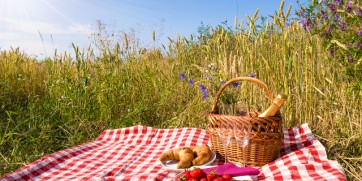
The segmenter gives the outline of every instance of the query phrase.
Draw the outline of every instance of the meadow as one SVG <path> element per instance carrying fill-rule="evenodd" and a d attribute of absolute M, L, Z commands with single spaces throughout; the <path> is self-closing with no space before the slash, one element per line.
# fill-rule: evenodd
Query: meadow
<path fill-rule="evenodd" d="M 121 128 L 136 125 L 143 125 L 161 128 L 196 127 L 205 129 L 208 123 L 207 116 L 211 110 L 215 95 L 222 82 L 238 76 L 253 76 L 266 83 L 275 96 L 279 93 L 289 95 L 286 103 L 281 110 L 285 128 L 307 123 L 317 138 L 325 146 L 329 159 L 337 160 L 344 168 L 349 180 L 361 180 L 362 166 L 362 91 L 354 88 L 358 79 L 347 80 L 343 73 L 345 67 L 330 57 L 324 47 L 324 39 L 304 31 L 297 22 L 291 22 L 288 27 L 267 23 L 262 27 L 257 27 L 253 24 L 257 18 L 257 12 L 242 23 L 236 20 L 232 31 L 222 26 L 212 28 L 201 37 L 192 35 L 169 40 L 169 44 L 162 47 L 139 48 L 125 33 L 122 41 L 118 42 L 107 41 L 104 37 L 98 41 L 98 54 L 92 49 L 81 50 L 74 44 L 75 58 L 66 53 L 55 52 L 53 56 L 39 61 L 17 49 L 0 51 L 0 175 L 12 172 L 48 154 L 96 139 L 103 130 Z M 242 102 L 245 109 L 263 111 L 270 103 L 262 89 L 251 83 L 242 82 L 238 87 L 230 86 L 221 97 L 221 104 L 233 104 Z M 249 28 L 240 28 L 244 25 Z"/>

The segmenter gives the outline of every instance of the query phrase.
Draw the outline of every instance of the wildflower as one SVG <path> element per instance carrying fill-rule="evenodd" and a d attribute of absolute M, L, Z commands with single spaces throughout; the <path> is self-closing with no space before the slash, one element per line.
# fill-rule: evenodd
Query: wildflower
<path fill-rule="evenodd" d="M 306 18 L 302 20 L 301 23 L 302 26 L 305 31 L 309 26 L 309 19 Z"/>
<path fill-rule="evenodd" d="M 340 4 L 341 0 L 335 0 L 335 2 L 338 6 Z"/>
<path fill-rule="evenodd" d="M 332 5 L 331 4 L 328 6 L 330 10 L 331 11 L 334 13 L 336 12 L 336 8 Z"/>
<path fill-rule="evenodd" d="M 306 17 L 305 16 L 304 14 L 305 10 L 303 7 L 298 11 L 295 13 L 302 18 Z"/>
<path fill-rule="evenodd" d="M 330 50 L 328 50 L 328 56 L 331 57 L 333 56 L 333 52 Z"/>
<path fill-rule="evenodd" d="M 358 6 L 356 9 L 356 14 L 360 16 L 362 16 L 362 13 L 360 8 Z"/>
<path fill-rule="evenodd" d="M 362 48 L 361 47 L 360 43 L 359 42 L 355 42 L 354 46 L 358 49 Z"/>
<path fill-rule="evenodd" d="M 205 80 L 212 80 L 212 78 L 210 77 L 205 77 Z"/>
<path fill-rule="evenodd" d="M 194 81 L 193 79 L 189 79 L 188 83 L 190 86 L 193 85 Z"/>
<path fill-rule="evenodd" d="M 332 28 L 330 26 L 328 29 L 328 34 L 331 34 L 332 30 Z"/>
<path fill-rule="evenodd" d="M 347 7 L 347 12 L 351 12 L 352 8 L 351 2 L 349 1 L 348 0 Z"/>
<path fill-rule="evenodd" d="M 353 63 L 352 62 L 354 61 L 352 55 L 349 54 L 348 57 L 349 62 Z"/>
<path fill-rule="evenodd" d="M 362 37 L 362 30 L 360 30 L 362 29 L 358 30 L 358 35 Z"/>
<path fill-rule="evenodd" d="M 304 16 L 305 10 L 304 8 L 301 8 L 300 13 L 303 17 Z"/>
<path fill-rule="evenodd" d="M 321 13 L 322 15 L 324 20 L 327 20 L 328 18 L 328 17 L 324 11 L 322 10 L 321 9 Z"/>
<path fill-rule="evenodd" d="M 225 81 L 220 81 L 221 86 L 222 85 L 225 84 Z"/>
<path fill-rule="evenodd" d="M 255 72 L 251 72 L 249 76 L 255 78 L 256 77 L 256 73 Z"/>
<path fill-rule="evenodd" d="M 234 88 L 237 88 L 240 84 L 240 82 L 234 82 L 233 84 Z"/>
<path fill-rule="evenodd" d="M 340 17 L 338 14 L 334 14 L 336 15 L 334 17 L 335 21 L 339 21 Z"/>
<path fill-rule="evenodd" d="M 342 30 L 346 29 L 345 28 L 346 23 L 342 21 L 341 23 L 340 21 L 340 29 Z"/>
<path fill-rule="evenodd" d="M 185 79 L 185 74 L 184 73 L 180 73 L 180 77 L 183 82 Z"/>
<path fill-rule="evenodd" d="M 203 95 L 203 99 L 206 100 L 207 98 L 207 89 L 201 84 L 200 83 L 199 87 Z"/>
<path fill-rule="evenodd" d="M 348 44 L 345 45 L 347 49 L 350 49 L 352 47 Z"/>

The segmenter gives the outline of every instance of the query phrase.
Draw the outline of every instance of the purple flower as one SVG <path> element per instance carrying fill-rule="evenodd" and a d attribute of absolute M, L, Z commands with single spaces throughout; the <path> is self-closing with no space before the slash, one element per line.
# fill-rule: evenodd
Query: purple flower
<path fill-rule="evenodd" d="M 194 81 L 193 79 L 189 79 L 188 83 L 190 86 L 193 85 Z"/>
<path fill-rule="evenodd" d="M 332 5 L 331 4 L 328 6 L 330 10 L 331 11 L 334 13 L 336 12 L 336 8 Z"/>
<path fill-rule="evenodd" d="M 240 84 L 240 82 L 234 82 L 233 84 L 234 88 L 237 88 Z"/>
<path fill-rule="evenodd" d="M 180 73 L 180 77 L 183 82 L 185 79 L 185 74 L 184 73 Z"/>
<path fill-rule="evenodd" d="M 328 29 L 328 34 L 331 34 L 332 30 L 332 28 L 330 26 Z"/>
<path fill-rule="evenodd" d="M 299 12 L 299 15 L 303 18 L 304 18 L 304 14 L 305 10 L 304 8 L 301 8 Z"/>
<path fill-rule="evenodd" d="M 225 81 L 220 81 L 221 86 L 222 85 L 225 84 Z"/>
<path fill-rule="evenodd" d="M 352 62 L 354 61 L 352 55 L 349 54 L 348 57 L 349 62 L 353 63 Z"/>
<path fill-rule="evenodd" d="M 328 50 L 328 56 L 331 57 L 333 56 L 333 52 L 330 50 Z"/>
<path fill-rule="evenodd" d="M 340 24 L 340 29 L 343 31 L 345 28 L 346 23 L 342 21 L 343 22 L 338 23 Z"/>
<path fill-rule="evenodd" d="M 306 18 L 302 20 L 301 23 L 302 26 L 305 31 L 309 26 L 309 20 Z"/>
<path fill-rule="evenodd" d="M 350 49 L 352 47 L 348 44 L 345 45 L 347 49 Z"/>
<path fill-rule="evenodd" d="M 251 72 L 249 76 L 255 78 L 256 77 L 256 73 L 255 72 Z"/>
<path fill-rule="evenodd" d="M 358 35 L 362 37 L 362 30 L 360 30 L 362 29 L 358 30 Z"/>
<path fill-rule="evenodd" d="M 360 16 L 362 16 L 362 13 L 360 8 L 358 6 L 356 9 L 356 14 Z"/>
<path fill-rule="evenodd" d="M 355 42 L 354 46 L 359 50 L 361 46 L 359 42 Z"/>
<path fill-rule="evenodd" d="M 351 12 L 352 8 L 351 2 L 349 1 L 348 0 L 347 7 L 347 11 L 350 12 Z"/>
<path fill-rule="evenodd" d="M 328 18 L 328 17 L 323 10 L 321 10 L 321 14 L 322 14 L 324 20 L 327 20 Z"/>
<path fill-rule="evenodd" d="M 203 99 L 206 100 L 207 98 L 207 89 L 201 84 L 200 83 L 199 87 L 203 95 Z"/>
<path fill-rule="evenodd" d="M 212 80 L 212 78 L 210 77 L 205 77 L 205 80 Z"/>
<path fill-rule="evenodd" d="M 334 14 L 336 15 L 334 17 L 335 21 L 339 21 L 340 18 L 338 14 Z"/>
<path fill-rule="evenodd" d="M 341 1 L 342 0 L 335 0 L 335 3 L 339 5 Z"/>

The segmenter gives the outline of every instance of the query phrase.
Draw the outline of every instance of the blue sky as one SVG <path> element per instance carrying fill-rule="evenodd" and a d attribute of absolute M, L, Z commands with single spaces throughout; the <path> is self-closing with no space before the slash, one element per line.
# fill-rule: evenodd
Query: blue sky
<path fill-rule="evenodd" d="M 37 57 L 52 56 L 55 48 L 59 52 L 72 51 L 71 44 L 73 43 L 81 48 L 87 48 L 91 43 L 90 35 L 97 31 L 97 19 L 105 24 L 108 32 L 119 34 L 127 33 L 132 35 L 138 39 L 141 46 L 152 46 L 152 32 L 156 31 L 157 44 L 167 43 L 167 37 L 175 38 L 177 33 L 181 36 L 189 37 L 189 35 L 197 33 L 197 28 L 202 22 L 206 25 L 215 26 L 227 20 L 229 25 L 233 25 L 235 17 L 239 17 L 239 22 L 246 17 L 246 15 L 252 16 L 256 9 L 259 8 L 259 15 L 267 16 L 268 14 L 272 14 L 279 9 L 280 1 L 272 0 L 255 0 L 251 1 L 243 0 L 181 0 L 177 1 L 171 0 L 0 0 L 0 50 L 8 50 L 12 47 L 20 47 L 20 50 L 30 55 Z M 295 0 L 285 0 L 285 11 L 291 3 L 293 6 L 293 12 L 297 8 L 297 4 Z M 300 0 L 300 3 L 307 3 L 307 0 Z"/>

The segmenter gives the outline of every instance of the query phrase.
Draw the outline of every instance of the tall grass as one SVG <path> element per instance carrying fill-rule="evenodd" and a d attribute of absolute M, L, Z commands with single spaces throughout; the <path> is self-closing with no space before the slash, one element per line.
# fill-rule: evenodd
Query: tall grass
<path fill-rule="evenodd" d="M 0 132 L 0 175 L 11 172 L 47 154 L 76 145 L 93 140 L 104 130 L 126 127 L 140 124 L 159 128 L 190 127 L 206 128 L 208 121 L 206 117 L 211 110 L 215 93 L 220 86 L 219 81 L 255 73 L 257 78 L 265 82 L 274 94 L 283 93 L 288 94 L 288 100 L 282 110 L 286 128 L 307 122 L 317 137 L 325 145 L 330 159 L 337 159 L 343 166 L 350 180 L 361 180 L 362 166 L 362 114 L 362 93 L 351 89 L 352 83 L 339 79 L 343 67 L 335 61 L 330 61 L 323 47 L 323 39 L 317 36 L 312 36 L 302 30 L 296 22 L 287 27 L 280 27 L 271 24 L 257 31 L 253 23 L 258 18 L 256 14 L 247 21 L 250 28 L 232 32 L 224 28 L 211 29 L 209 39 L 199 39 L 179 37 L 170 41 L 167 50 L 154 48 L 149 49 L 129 47 L 126 34 L 123 42 L 107 45 L 102 50 L 100 55 L 95 55 L 92 49 L 80 50 L 74 45 L 76 58 L 72 59 L 69 55 L 55 53 L 54 57 L 39 61 L 28 56 L 17 49 L 0 52 L 0 123 L 2 128 Z M 269 103 L 262 89 L 250 83 L 244 83 L 237 89 L 230 88 L 231 93 L 237 91 L 237 97 L 248 109 L 262 111 Z M 208 94 L 205 101 L 197 85 L 205 85 Z M 285 14 L 280 14 L 276 19 L 279 24 Z M 180 73 L 185 73 L 186 80 L 180 80 Z M 188 78 L 196 82 L 191 85 L 187 83 Z M 211 75 L 212 80 L 204 80 Z M 241 25 L 237 22 L 236 28 Z"/>

